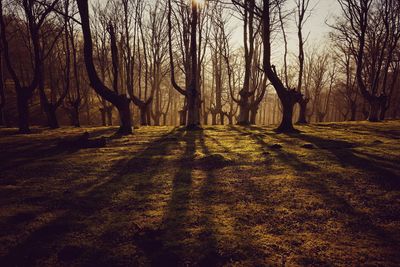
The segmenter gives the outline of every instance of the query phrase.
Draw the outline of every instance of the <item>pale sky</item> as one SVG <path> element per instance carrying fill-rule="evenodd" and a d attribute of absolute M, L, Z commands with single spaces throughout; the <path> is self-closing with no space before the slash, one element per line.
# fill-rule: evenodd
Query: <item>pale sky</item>
<path fill-rule="evenodd" d="M 309 35 L 306 46 L 315 46 L 323 48 L 327 43 L 326 36 L 327 38 L 330 28 L 325 22 L 332 22 L 335 16 L 340 14 L 341 10 L 337 0 L 310 0 L 310 8 L 314 8 L 303 29 L 303 35 L 305 39 Z M 295 18 L 293 17 L 288 23 L 286 30 L 288 40 L 289 52 L 297 54 L 298 47 L 297 32 L 295 28 Z M 242 46 L 243 36 L 242 24 L 238 20 L 236 25 L 234 27 L 233 38 L 235 45 Z M 283 44 L 278 39 L 278 43 L 274 42 L 273 46 L 276 50 L 272 52 L 283 52 Z M 288 0 L 287 4 L 287 8 L 295 8 L 295 0 Z M 276 60 L 279 60 L 279 55 Z"/>

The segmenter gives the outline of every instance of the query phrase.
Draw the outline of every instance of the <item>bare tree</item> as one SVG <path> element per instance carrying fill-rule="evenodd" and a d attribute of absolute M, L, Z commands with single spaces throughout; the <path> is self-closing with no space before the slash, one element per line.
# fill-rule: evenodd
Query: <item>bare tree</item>
<path fill-rule="evenodd" d="M 188 21 L 182 21 L 182 29 L 178 29 L 182 35 L 184 48 L 181 48 L 185 51 L 182 55 L 185 67 L 185 89 L 178 85 L 175 75 L 175 67 L 173 55 L 174 55 L 172 47 L 172 13 L 173 13 L 171 0 L 168 0 L 168 36 L 170 61 L 171 81 L 173 87 L 181 94 L 185 97 L 187 108 L 187 118 L 186 125 L 187 129 L 197 129 L 200 124 L 200 115 L 201 99 L 199 87 L 199 75 L 198 52 L 198 40 L 197 40 L 199 13 L 198 9 L 199 5 L 198 1 L 194 0 L 191 1 L 191 6 L 189 13 L 185 4 L 186 3 L 180 3 L 183 10 L 187 15 Z"/>
<path fill-rule="evenodd" d="M 303 36 L 303 31 L 304 25 L 309 17 L 311 13 L 307 14 L 309 10 L 310 6 L 310 0 L 296 0 L 296 24 L 298 40 L 298 62 L 299 66 L 297 88 L 298 92 L 302 94 L 301 95 L 298 101 L 300 107 L 299 116 L 297 123 L 301 123 L 303 124 L 307 123 L 306 114 L 307 116 L 307 105 L 310 100 L 308 96 L 302 91 L 304 71 L 304 62 L 305 58 L 304 47 L 306 40 Z"/>
<path fill-rule="evenodd" d="M 400 2 L 392 0 L 337 0 L 341 6 L 343 16 L 350 27 L 344 28 L 335 27 L 344 35 L 350 38 L 356 64 L 356 75 L 358 87 L 364 99 L 368 102 L 369 108 L 368 120 L 374 122 L 379 121 L 379 115 L 382 104 L 387 102 L 387 80 L 388 73 L 393 57 L 393 52 L 397 46 L 400 38 L 399 30 L 400 12 Z"/>
<path fill-rule="evenodd" d="M 3 51 L 7 68 L 14 83 L 17 96 L 18 124 L 20 134 L 21 133 L 30 133 L 29 122 L 29 101 L 33 95 L 34 90 L 38 87 L 43 66 L 43 58 L 41 54 L 40 31 L 46 19 L 55 6 L 58 2 L 58 0 L 52 1 L 49 5 L 45 6 L 39 4 L 32 0 L 23 0 L 21 3 L 21 7 L 23 11 L 24 18 L 26 22 L 29 33 L 32 50 L 31 52 L 33 56 L 32 62 L 33 74 L 30 81 L 31 82 L 23 83 L 21 77 L 17 75 L 10 56 L 7 34 L 3 11 L 3 1 L 0 2 L 1 19 L 0 23 L 2 35 Z"/>
<path fill-rule="evenodd" d="M 273 29 L 273 22 L 274 15 L 277 11 L 276 5 L 271 1 L 267 0 L 263 0 L 262 9 L 259 11 L 262 22 L 263 55 L 263 67 L 266 74 L 269 80 L 274 87 L 282 105 L 282 110 L 283 114 L 281 123 L 277 129 L 277 131 L 282 132 L 291 132 L 295 131 L 292 120 L 293 114 L 293 108 L 296 103 L 300 100 L 301 94 L 295 89 L 291 89 L 286 87 L 279 77 L 275 66 L 271 62 L 271 49 L 272 39 L 271 37 Z"/>
<path fill-rule="evenodd" d="M 118 131 L 119 134 L 132 134 L 132 120 L 130 108 L 130 100 L 127 95 L 121 92 L 109 89 L 100 79 L 97 73 L 93 60 L 93 46 L 90 26 L 89 17 L 88 0 L 85 1 L 77 1 L 79 11 L 81 19 L 81 23 L 84 41 L 84 55 L 85 63 L 90 83 L 94 90 L 102 97 L 114 105 L 117 109 L 119 113 L 120 121 L 120 127 Z"/>

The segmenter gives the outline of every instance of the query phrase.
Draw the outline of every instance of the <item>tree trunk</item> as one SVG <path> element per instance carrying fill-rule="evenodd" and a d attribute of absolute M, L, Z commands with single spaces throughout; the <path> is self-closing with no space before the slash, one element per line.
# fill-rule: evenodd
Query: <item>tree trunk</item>
<path fill-rule="evenodd" d="M 206 125 L 208 125 L 208 115 L 209 113 L 208 112 L 204 112 L 203 120 L 203 124 Z"/>
<path fill-rule="evenodd" d="M 56 109 L 54 105 L 50 103 L 44 103 L 44 109 L 47 117 L 48 125 L 51 129 L 55 129 L 59 128 L 59 125 L 58 120 L 56 114 Z"/>
<path fill-rule="evenodd" d="M 356 103 L 352 103 L 350 107 L 350 112 L 351 114 L 350 121 L 355 121 L 356 119 L 357 110 L 357 106 Z"/>
<path fill-rule="evenodd" d="M 118 105 L 116 105 L 116 107 L 119 113 L 120 119 L 120 125 L 119 129 L 117 133 L 123 135 L 132 134 L 132 117 L 130 109 L 130 99 L 129 99 L 124 95 L 120 95 L 119 98 L 120 99 Z"/>
<path fill-rule="evenodd" d="M 191 88 L 188 90 L 187 99 L 187 121 L 186 125 L 188 130 L 194 130 L 200 127 L 200 105 L 199 96 L 196 88 Z M 196 85 L 191 85 L 194 86 Z"/>
<path fill-rule="evenodd" d="M 251 108 L 250 115 L 250 124 L 255 125 L 256 123 L 256 119 L 258 111 L 258 108 L 253 108 L 252 110 Z"/>
<path fill-rule="evenodd" d="M 72 113 L 70 115 L 71 119 L 71 124 L 75 127 L 80 127 L 79 111 L 79 107 L 75 106 L 73 107 L 72 107 L 70 112 Z"/>
<path fill-rule="evenodd" d="M 293 114 L 293 110 L 295 102 L 290 99 L 286 99 L 282 100 L 282 120 L 278 128 L 277 127 L 277 132 L 296 132 L 295 127 L 294 129 L 292 120 Z"/>
<path fill-rule="evenodd" d="M 156 126 L 160 126 L 160 121 L 162 113 L 161 115 L 161 113 L 156 111 L 156 112 L 153 117 L 155 127 Z"/>
<path fill-rule="evenodd" d="M 147 124 L 147 108 L 144 104 L 144 106 L 139 107 L 140 117 L 140 125 L 142 126 L 146 126 Z"/>
<path fill-rule="evenodd" d="M 307 105 L 309 101 L 303 97 L 301 97 L 299 101 L 298 101 L 300 109 L 299 112 L 299 117 L 297 123 L 300 124 L 306 124 L 308 123 L 306 118 L 307 114 Z"/>
<path fill-rule="evenodd" d="M 240 104 L 240 108 L 238 120 L 238 125 L 249 125 L 250 123 L 249 116 L 250 118 L 250 109 L 248 104 L 248 100 L 243 98 L 242 100 L 241 98 L 241 103 L 242 101 L 244 102 Z"/>
<path fill-rule="evenodd" d="M 108 106 L 107 108 L 106 106 L 106 111 L 107 119 L 108 123 L 107 124 L 108 126 L 112 126 L 113 125 L 112 112 L 113 107 L 112 106 Z"/>
<path fill-rule="evenodd" d="M 102 126 L 107 126 L 106 117 L 106 113 L 105 108 L 100 108 L 99 110 L 101 114 Z"/>
<path fill-rule="evenodd" d="M 380 98 L 380 112 L 379 117 L 380 121 L 386 120 L 385 119 L 386 113 L 389 107 L 388 103 L 388 99 L 387 97 L 382 95 Z"/>
<path fill-rule="evenodd" d="M 228 119 L 229 125 L 233 125 L 233 115 L 229 115 L 231 116 L 228 116 Z"/>
<path fill-rule="evenodd" d="M 151 109 L 150 111 L 151 106 L 149 102 L 146 106 L 146 125 L 149 126 L 151 125 Z"/>
<path fill-rule="evenodd" d="M 19 133 L 24 134 L 28 134 L 31 132 L 29 126 L 29 106 L 28 102 L 30 97 L 25 93 L 20 91 L 24 91 L 24 89 L 20 89 L 18 90 L 17 91 L 17 103 L 18 117 L 18 121 Z"/>
<path fill-rule="evenodd" d="M 214 112 L 211 113 L 212 121 L 212 125 L 216 125 L 217 123 L 217 114 Z"/>
<path fill-rule="evenodd" d="M 185 108 L 184 109 L 179 111 L 179 121 L 181 126 L 185 126 L 186 124 L 186 122 L 187 112 Z"/>
<path fill-rule="evenodd" d="M 369 110 L 368 121 L 373 122 L 378 122 L 379 120 L 380 102 L 378 97 L 372 97 L 369 102 L 370 109 Z"/>
<path fill-rule="evenodd" d="M 221 125 L 224 125 L 224 116 L 225 116 L 224 112 L 221 111 L 219 114 L 220 114 L 220 121 Z"/>

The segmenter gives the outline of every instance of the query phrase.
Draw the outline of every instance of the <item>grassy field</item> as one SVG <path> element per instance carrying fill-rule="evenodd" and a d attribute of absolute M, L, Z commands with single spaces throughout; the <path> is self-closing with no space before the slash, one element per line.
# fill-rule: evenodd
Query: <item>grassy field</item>
<path fill-rule="evenodd" d="M 97 128 L 48 130 L 36 128 L 30 136 L 15 135 L 14 130 L 0 129 L 0 266 L 11 266 L 243 266 L 400 266 L 400 120 L 381 123 L 333 123 L 298 127 L 302 132 L 293 135 L 277 134 L 267 127 L 250 127 L 228 126 L 205 127 L 203 131 L 187 132 L 179 128 L 163 127 L 145 127 L 137 130 L 133 136 L 119 138 L 110 137 L 106 146 L 98 148 L 80 148 L 63 141 L 88 131 L 91 139 L 112 135 L 116 128 Z"/>

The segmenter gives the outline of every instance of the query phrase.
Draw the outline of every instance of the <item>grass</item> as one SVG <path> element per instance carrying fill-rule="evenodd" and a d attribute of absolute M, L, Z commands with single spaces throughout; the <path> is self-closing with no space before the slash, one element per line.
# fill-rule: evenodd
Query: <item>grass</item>
<path fill-rule="evenodd" d="M 79 129 L 65 128 L 50 131 L 38 128 L 30 136 L 14 135 L 15 130 L 0 129 L 0 266 L 186 266 L 264 266 L 400 266 L 400 120 L 382 123 L 336 123 L 299 126 L 301 133 L 291 135 L 277 134 L 267 127 L 214 126 L 200 131 L 186 132 L 179 128 L 163 127 L 145 127 L 137 130 L 133 136 L 110 139 L 105 147 L 84 149 L 58 145 L 61 138 L 70 138 L 88 130 L 90 137 L 111 136 L 116 128 L 91 128 Z"/>

